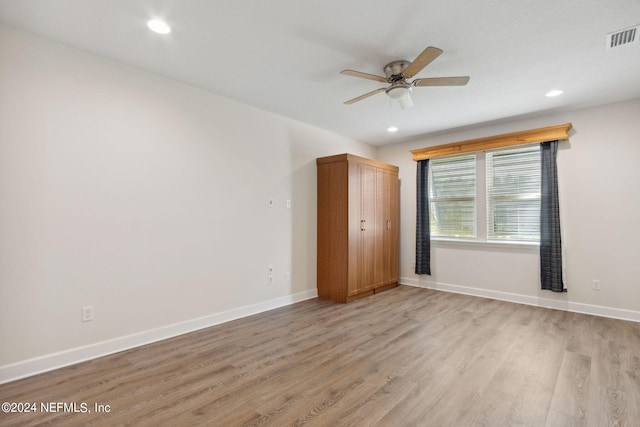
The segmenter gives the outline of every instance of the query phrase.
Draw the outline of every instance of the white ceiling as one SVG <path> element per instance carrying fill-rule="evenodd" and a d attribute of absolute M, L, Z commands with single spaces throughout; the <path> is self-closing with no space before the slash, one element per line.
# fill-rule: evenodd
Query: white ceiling
<path fill-rule="evenodd" d="M 607 51 L 605 34 L 640 24 L 640 0 L 392 0 L 46 0 L 0 0 L 0 22 L 18 28 L 183 82 L 241 102 L 373 144 L 382 145 L 437 131 L 553 110 L 579 108 L 640 97 L 640 41 Z M 378 82 L 338 74 L 347 68 L 383 76 L 383 65 L 397 59 L 413 60 L 426 46 L 440 47 L 445 52 L 415 77 L 429 77 L 470 75 L 470 83 L 465 87 L 413 88 L 414 108 L 403 110 L 382 93 L 348 106 L 342 102 L 383 86 Z M 150 32 L 144 24 L 152 17 L 163 17 L 172 27 L 172 33 L 164 37 Z M 563 89 L 565 95 L 546 99 L 544 93 L 553 88 Z M 392 124 L 401 129 L 395 134 L 388 134 L 385 129 Z"/>

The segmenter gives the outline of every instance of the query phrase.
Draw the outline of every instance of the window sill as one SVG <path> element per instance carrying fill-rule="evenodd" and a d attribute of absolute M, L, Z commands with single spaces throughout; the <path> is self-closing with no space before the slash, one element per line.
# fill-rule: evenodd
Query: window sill
<path fill-rule="evenodd" d="M 440 238 L 431 237 L 431 243 L 436 246 L 448 247 L 446 246 L 459 247 L 480 248 L 506 250 L 521 250 L 529 252 L 535 252 L 539 251 L 539 242 L 511 241 L 490 241 L 470 239 Z"/>

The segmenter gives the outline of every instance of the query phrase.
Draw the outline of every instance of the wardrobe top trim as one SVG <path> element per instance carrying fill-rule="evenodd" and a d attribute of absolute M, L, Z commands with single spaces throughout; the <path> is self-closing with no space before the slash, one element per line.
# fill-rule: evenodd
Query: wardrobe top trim
<path fill-rule="evenodd" d="M 362 157 L 347 153 L 336 155 L 315 159 L 318 166 L 319 165 L 329 163 L 349 161 L 365 164 L 379 168 L 397 172 L 399 168 L 396 166 L 374 160 Z"/>

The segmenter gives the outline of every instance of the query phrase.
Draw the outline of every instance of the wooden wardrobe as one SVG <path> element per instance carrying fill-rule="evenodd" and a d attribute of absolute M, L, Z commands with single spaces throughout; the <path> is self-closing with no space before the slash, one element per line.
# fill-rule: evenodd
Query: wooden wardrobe
<path fill-rule="evenodd" d="M 317 159 L 318 180 L 317 187 L 318 196 L 317 217 L 317 287 L 319 296 L 341 302 L 347 302 L 398 286 L 399 273 L 399 192 L 398 167 L 349 154 L 341 154 Z"/>

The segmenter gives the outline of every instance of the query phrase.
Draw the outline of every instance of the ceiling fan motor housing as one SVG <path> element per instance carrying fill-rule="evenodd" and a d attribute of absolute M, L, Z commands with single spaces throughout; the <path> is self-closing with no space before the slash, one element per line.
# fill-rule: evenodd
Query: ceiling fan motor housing
<path fill-rule="evenodd" d="M 388 64 L 383 68 L 388 81 L 392 85 L 385 90 L 385 92 L 391 99 L 401 99 L 406 97 L 411 90 L 411 85 L 407 82 L 403 72 L 411 63 L 411 62 L 404 60 L 397 60 L 399 61 L 394 61 Z"/>
<path fill-rule="evenodd" d="M 399 61 L 394 61 L 388 64 L 384 68 L 384 72 L 387 79 L 391 82 L 398 80 L 404 79 L 402 72 L 412 63 L 406 60 L 397 60 Z"/>

